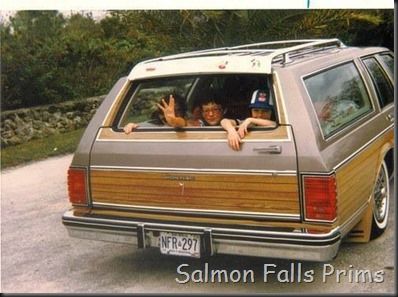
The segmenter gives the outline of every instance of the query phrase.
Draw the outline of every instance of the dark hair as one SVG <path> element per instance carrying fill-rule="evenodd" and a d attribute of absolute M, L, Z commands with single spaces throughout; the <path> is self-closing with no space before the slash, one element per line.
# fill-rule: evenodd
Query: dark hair
<path fill-rule="evenodd" d="M 200 100 L 198 105 L 202 108 L 203 105 L 208 105 L 206 104 L 212 103 L 223 106 L 223 99 L 222 101 L 218 95 L 217 97 L 214 93 L 210 93 L 205 96 Z"/>

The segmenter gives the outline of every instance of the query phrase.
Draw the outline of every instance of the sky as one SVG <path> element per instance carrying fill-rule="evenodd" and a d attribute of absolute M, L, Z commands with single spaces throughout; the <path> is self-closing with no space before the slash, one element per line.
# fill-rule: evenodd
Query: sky
<path fill-rule="evenodd" d="M 85 13 L 91 13 L 93 17 L 93 19 L 98 20 L 106 16 L 107 12 L 106 10 L 75 10 L 69 9 L 71 10 L 60 10 L 60 14 L 61 13 L 66 17 L 70 16 L 73 12 L 73 14 L 80 13 L 84 14 Z M 5 23 L 8 21 L 9 17 L 14 15 L 17 10 L 1 10 L 0 13 L 0 23 Z"/>
<path fill-rule="evenodd" d="M 69 10 L 79 10 L 83 9 L 88 10 L 121 9 L 270 9 L 293 8 L 394 8 L 394 0 L 244 0 L 203 0 L 199 1 L 195 0 L 154 0 L 150 1 L 146 0 L 111 0 L 50 0 L 2 0 L 0 3 L 0 8 L 6 10 L 31 9 L 46 9 Z"/>
<path fill-rule="evenodd" d="M 114 9 L 300 9 L 339 8 L 348 9 L 352 8 L 387 9 L 394 9 L 394 0 L 242 0 L 203 0 L 199 1 L 195 0 L 129 0 L 63 0 L 1 0 L 0 5 L 0 22 L 4 22 L 18 10 L 59 10 L 67 16 L 72 12 L 92 12 L 94 19 L 99 19 L 104 16 L 105 10 Z"/>

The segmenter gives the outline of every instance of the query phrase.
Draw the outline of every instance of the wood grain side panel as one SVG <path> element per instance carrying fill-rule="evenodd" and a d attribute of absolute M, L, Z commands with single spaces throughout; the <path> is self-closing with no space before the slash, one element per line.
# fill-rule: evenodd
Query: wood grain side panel
<path fill-rule="evenodd" d="M 375 141 L 357 155 L 351 159 L 345 164 L 336 170 L 336 177 L 338 196 L 338 206 L 339 222 L 340 224 L 346 222 L 349 217 L 363 205 L 367 202 L 373 190 L 374 182 L 380 162 L 380 153 L 383 146 L 386 142 L 392 142 L 393 133 L 387 133 Z"/>
<path fill-rule="evenodd" d="M 277 176 L 254 174 L 205 174 L 196 174 L 193 176 L 191 172 L 187 173 L 181 172 L 176 173 L 166 172 L 158 172 L 154 173 L 130 170 L 104 169 L 92 169 L 91 171 L 93 176 L 100 178 L 101 177 L 106 178 L 108 177 L 122 179 L 124 178 L 130 181 L 133 176 L 137 180 L 159 180 L 160 176 L 162 180 L 169 179 L 167 180 L 174 179 L 175 175 L 178 175 L 179 177 L 189 179 L 193 177 L 195 181 L 214 182 L 216 177 L 216 181 L 224 181 L 232 183 L 242 183 L 251 185 L 263 182 L 265 178 L 269 184 L 295 184 L 297 181 L 297 177 L 290 175 L 282 176 Z M 242 175 L 246 179 L 242 181 Z"/>
<path fill-rule="evenodd" d="M 226 211 L 258 212 L 292 214 L 300 214 L 297 180 L 294 176 L 267 176 L 215 174 L 210 175 L 202 174 L 179 175 L 182 179 L 186 176 L 187 180 L 175 180 L 167 174 L 159 172 L 139 172 L 91 170 L 91 188 L 92 198 L 94 202 L 128 205 L 172 208 L 181 209 L 192 209 Z"/>

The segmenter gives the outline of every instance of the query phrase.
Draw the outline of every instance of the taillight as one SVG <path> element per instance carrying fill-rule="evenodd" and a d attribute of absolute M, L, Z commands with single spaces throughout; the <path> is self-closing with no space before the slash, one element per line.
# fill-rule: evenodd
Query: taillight
<path fill-rule="evenodd" d="M 304 186 L 305 210 L 305 218 L 311 220 L 332 221 L 336 218 L 337 212 L 337 207 L 336 186 L 335 175 L 329 176 L 304 176 L 303 182 Z"/>
<path fill-rule="evenodd" d="M 82 204 L 87 205 L 86 176 L 86 170 L 82 168 L 74 168 L 70 167 L 68 171 L 68 185 L 69 201 L 73 204 Z"/>

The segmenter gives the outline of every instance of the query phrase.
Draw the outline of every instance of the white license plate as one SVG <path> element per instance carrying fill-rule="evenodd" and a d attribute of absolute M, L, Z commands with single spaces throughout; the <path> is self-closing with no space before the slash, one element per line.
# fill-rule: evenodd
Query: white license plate
<path fill-rule="evenodd" d="M 195 257 L 200 259 L 200 235 L 192 234 L 176 233 L 164 232 L 160 232 L 159 242 L 160 250 L 162 254 L 174 255 Z"/>

